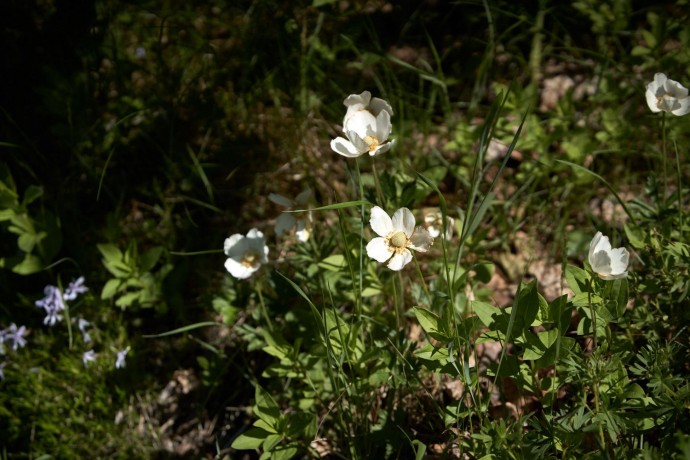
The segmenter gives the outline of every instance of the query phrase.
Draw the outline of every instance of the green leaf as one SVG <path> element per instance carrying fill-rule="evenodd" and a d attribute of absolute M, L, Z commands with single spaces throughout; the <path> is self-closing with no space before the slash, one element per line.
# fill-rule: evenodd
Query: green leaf
<path fill-rule="evenodd" d="M 447 342 L 450 340 L 447 334 L 443 332 L 443 328 L 440 322 L 440 318 L 434 313 L 421 307 L 414 307 L 413 310 L 421 327 L 433 338 L 443 342 Z"/>
<path fill-rule="evenodd" d="M 234 440 L 231 446 L 234 449 L 241 450 L 258 449 L 263 443 L 266 438 L 271 434 L 262 429 L 253 427 L 249 429 Z"/>
<path fill-rule="evenodd" d="M 261 386 L 257 385 L 255 392 L 255 405 L 253 406 L 255 414 L 271 426 L 276 426 L 277 423 L 280 417 L 279 407 L 273 399 Z"/>
<path fill-rule="evenodd" d="M 346 266 L 346 262 L 345 257 L 341 254 L 335 254 L 337 255 L 332 255 L 324 259 L 320 262 L 318 264 L 320 267 L 330 271 L 340 271 Z"/>
<path fill-rule="evenodd" d="M 157 246 L 150 249 L 140 256 L 139 261 L 139 265 L 141 272 L 147 272 L 151 271 L 156 264 L 160 258 L 165 248 Z"/>
<path fill-rule="evenodd" d="M 141 291 L 132 292 L 126 293 L 117 299 L 115 303 L 118 306 L 124 308 L 129 307 L 135 302 L 140 299 L 141 295 L 142 295 Z"/>
<path fill-rule="evenodd" d="M 29 275 L 38 272 L 42 270 L 43 266 L 41 259 L 37 256 L 32 254 L 26 254 L 24 258 L 20 263 L 13 266 L 12 271 L 18 274 L 23 275 Z"/>
<path fill-rule="evenodd" d="M 475 312 L 483 324 L 490 329 L 494 330 L 495 329 L 494 325 L 500 317 L 505 315 L 504 311 L 494 306 L 487 303 L 481 301 L 473 300 L 471 303 L 472 310 Z M 501 331 L 505 333 L 505 330 Z"/>
<path fill-rule="evenodd" d="M 23 207 L 28 205 L 43 195 L 43 187 L 32 185 L 25 190 L 24 195 L 22 202 Z"/>
<path fill-rule="evenodd" d="M 269 434 L 264 441 L 262 447 L 266 452 L 272 451 L 285 437 L 281 434 L 276 433 L 274 434 Z"/>
<path fill-rule="evenodd" d="M 298 450 L 295 443 L 290 443 L 290 444 L 278 446 L 271 451 L 271 460 L 289 460 L 297 454 Z"/>
<path fill-rule="evenodd" d="M 109 244 L 97 244 L 97 247 L 103 256 L 106 262 L 121 262 L 123 258 L 123 254 L 116 245 Z"/>
<path fill-rule="evenodd" d="M 584 293 L 589 291 L 589 283 L 590 277 L 588 273 L 580 268 L 572 265 L 567 265 L 566 267 L 565 274 L 566 280 L 570 289 L 576 294 Z"/>
<path fill-rule="evenodd" d="M 624 229 L 628 240 L 633 247 L 637 249 L 644 249 L 646 245 L 645 244 L 645 235 L 643 231 L 640 227 L 634 226 L 626 222 L 624 225 Z"/>
<path fill-rule="evenodd" d="M 450 358 L 449 350 L 445 347 L 437 347 L 431 344 L 427 344 L 420 348 L 414 351 L 414 355 L 421 359 L 432 361 L 444 361 Z"/>
<path fill-rule="evenodd" d="M 108 299 L 113 297 L 116 293 L 122 282 L 120 279 L 114 278 L 116 279 L 111 279 L 107 281 L 102 290 L 101 295 L 101 299 Z"/>

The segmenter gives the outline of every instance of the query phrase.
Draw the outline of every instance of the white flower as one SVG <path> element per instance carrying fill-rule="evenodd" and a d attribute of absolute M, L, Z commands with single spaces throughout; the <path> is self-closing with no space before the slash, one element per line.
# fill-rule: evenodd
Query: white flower
<path fill-rule="evenodd" d="M 224 251 L 228 258 L 225 263 L 225 267 L 233 277 L 240 279 L 246 279 L 259 269 L 262 263 L 268 263 L 267 257 L 269 250 L 265 243 L 263 233 L 253 227 L 245 236 L 239 234 L 235 234 L 226 239 L 224 243 Z"/>
<path fill-rule="evenodd" d="M 668 79 L 664 73 L 656 73 L 652 82 L 648 83 L 646 90 L 646 101 L 651 111 L 656 113 L 662 111 L 671 113 L 677 116 L 681 116 L 690 112 L 690 99 L 688 96 L 688 90 L 679 83 L 673 80 Z"/>
<path fill-rule="evenodd" d="M 612 248 L 608 237 L 601 234 L 601 232 L 597 232 L 590 244 L 588 259 L 590 265 L 593 271 L 601 278 L 605 280 L 613 280 L 627 277 L 627 268 L 629 260 L 629 252 L 624 248 Z"/>
<path fill-rule="evenodd" d="M 298 214 L 287 212 L 283 212 L 276 221 L 275 228 L 276 234 L 279 236 L 284 233 L 296 228 L 296 235 L 299 241 L 305 242 L 310 238 L 312 227 L 312 215 L 310 211 L 304 213 Z M 301 208 L 307 208 L 313 197 L 313 193 L 311 189 L 307 188 L 293 200 L 278 194 L 271 193 L 268 198 L 273 202 L 281 206 L 285 207 L 289 210 L 294 207 Z"/>
<path fill-rule="evenodd" d="M 91 342 L 91 338 L 89 334 L 86 330 L 86 328 L 91 326 L 91 324 L 86 320 L 82 318 L 78 318 L 78 328 L 81 332 L 83 336 L 83 340 L 85 344 Z"/>
<path fill-rule="evenodd" d="M 125 362 L 126 356 L 128 352 L 130 349 L 130 347 L 126 347 L 128 348 L 116 352 L 117 357 L 116 359 L 116 363 L 115 365 L 116 369 L 124 368 L 126 364 Z"/>
<path fill-rule="evenodd" d="M 409 209 L 401 208 L 396 211 L 391 219 L 385 211 L 376 205 L 371 211 L 370 225 L 374 232 L 379 235 L 370 241 L 366 247 L 368 256 L 380 262 L 385 262 L 390 259 L 387 265 L 391 270 L 398 271 L 413 259 L 410 249 L 422 252 L 426 252 L 434 240 L 427 230 L 422 227 L 415 227 L 415 219 Z"/>
<path fill-rule="evenodd" d="M 82 356 L 82 360 L 85 367 L 88 367 L 88 363 L 91 362 L 95 362 L 96 359 L 94 350 L 90 350 L 85 352 L 84 352 Z"/>
<path fill-rule="evenodd" d="M 393 114 L 393 110 L 388 102 L 378 98 L 371 98 L 370 92 L 364 91 L 359 95 L 353 94 L 347 97 L 344 101 L 347 111 L 343 121 L 343 130 L 347 138 L 338 137 L 330 142 L 332 150 L 346 157 L 358 157 L 367 152 L 372 156 L 386 152 L 393 145 L 394 141 L 387 142 L 392 129 L 390 118 Z"/>
<path fill-rule="evenodd" d="M 425 226 L 431 236 L 435 238 L 440 236 L 443 230 L 443 217 L 441 211 L 436 211 L 432 209 L 428 211 L 424 214 L 424 220 Z M 453 218 L 449 216 L 446 216 L 446 230 L 445 239 L 450 240 L 453 235 L 454 224 L 455 222 Z"/>

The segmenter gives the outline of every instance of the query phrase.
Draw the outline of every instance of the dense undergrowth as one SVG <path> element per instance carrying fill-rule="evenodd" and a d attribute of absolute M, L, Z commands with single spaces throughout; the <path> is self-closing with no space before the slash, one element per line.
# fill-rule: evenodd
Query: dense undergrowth
<path fill-rule="evenodd" d="M 690 86 L 690 25 L 687 2 L 588 1 L 532 2 L 218 1 L 203 5 L 102 0 L 76 7 L 66 2 L 8 2 L 0 7 L 0 39 L 4 44 L 0 115 L 0 458 L 642 458 L 690 458 L 688 360 L 690 229 L 687 93 L 669 83 L 649 100 L 649 85 L 661 72 L 684 87 Z M 357 137 L 356 130 L 369 122 L 381 128 Z"/>

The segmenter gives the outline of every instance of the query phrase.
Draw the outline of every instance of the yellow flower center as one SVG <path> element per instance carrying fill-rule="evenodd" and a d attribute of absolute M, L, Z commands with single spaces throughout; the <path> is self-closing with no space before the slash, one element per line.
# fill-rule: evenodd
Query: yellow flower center
<path fill-rule="evenodd" d="M 244 266 L 248 268 L 253 268 L 257 265 L 259 264 L 259 258 L 260 258 L 259 254 L 254 251 L 248 251 L 243 257 L 240 263 Z"/>
<path fill-rule="evenodd" d="M 365 136 L 363 140 L 369 147 L 369 151 L 375 151 L 379 146 L 379 142 L 377 138 L 373 136 Z"/>
<path fill-rule="evenodd" d="M 392 246 L 397 249 L 406 247 L 408 240 L 408 239 L 404 232 L 397 232 L 391 237 L 389 241 L 391 246 Z"/>

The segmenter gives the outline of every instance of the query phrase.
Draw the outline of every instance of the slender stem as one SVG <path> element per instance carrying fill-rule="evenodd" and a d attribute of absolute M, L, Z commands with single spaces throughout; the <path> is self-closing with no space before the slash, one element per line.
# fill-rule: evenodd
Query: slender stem
<path fill-rule="evenodd" d="M 683 183 L 681 177 L 681 171 L 679 154 L 677 144 L 676 146 L 674 142 L 675 151 L 676 167 L 677 183 L 678 205 L 679 227 L 679 240 L 683 242 L 683 225 L 684 227 L 683 208 L 682 204 L 683 202 Z"/>
<path fill-rule="evenodd" d="M 665 200 L 667 192 L 667 163 L 666 165 L 667 160 L 666 139 L 666 113 L 664 110 L 662 113 L 662 159 L 663 181 L 664 185 L 663 192 L 663 199 Z"/>
<path fill-rule="evenodd" d="M 423 288 L 427 297 L 429 304 L 430 307 L 432 303 L 432 298 L 429 290 L 422 273 L 420 265 L 417 258 L 415 254 L 413 252 L 413 256 L 417 272 L 420 279 L 422 283 Z"/>
<path fill-rule="evenodd" d="M 269 315 L 268 314 L 267 309 L 265 305 L 262 293 L 262 281 L 258 280 L 256 284 L 256 291 L 258 295 L 259 299 L 260 308 L 263 315 L 267 323 L 269 331 L 273 331 L 273 326 Z"/>
<path fill-rule="evenodd" d="M 363 271 L 364 236 L 364 192 L 358 158 L 355 158 L 356 173 L 360 199 L 362 203 L 360 206 L 360 235 L 359 242 L 360 240 L 359 255 L 359 274 L 358 278 L 359 290 L 358 289 L 359 294 L 357 302 L 357 306 L 358 314 L 361 314 L 361 294 L 363 290 L 363 276 L 364 270 Z"/>
<path fill-rule="evenodd" d="M 377 196 L 378 201 L 380 206 L 385 207 L 384 195 L 383 194 L 382 189 L 380 184 L 379 175 L 377 171 L 375 159 L 372 163 L 372 172 L 374 179 Z"/>

